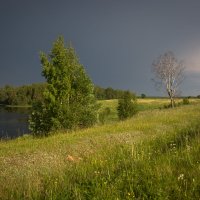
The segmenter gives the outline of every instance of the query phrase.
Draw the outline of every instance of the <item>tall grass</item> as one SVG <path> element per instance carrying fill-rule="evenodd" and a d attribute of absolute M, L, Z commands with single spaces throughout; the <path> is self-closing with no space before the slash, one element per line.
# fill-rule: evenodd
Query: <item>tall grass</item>
<path fill-rule="evenodd" d="M 131 119 L 126 121 L 108 124 L 66 134 L 62 133 L 48 138 L 38 139 L 34 139 L 29 136 L 24 137 L 11 141 L 4 141 L 0 142 L 0 199 L 112 199 L 200 199 L 200 127 L 199 123 L 200 115 L 200 109 L 199 105 L 190 105 L 174 109 L 160 110 L 152 110 L 141 112 Z"/>
<path fill-rule="evenodd" d="M 200 156 L 199 141 L 199 126 L 196 127 L 192 127 L 175 134 L 171 137 L 157 138 L 150 143 L 148 141 L 134 145 L 121 145 L 115 146 L 111 149 L 106 149 L 106 155 L 92 158 L 89 163 L 85 163 L 77 166 L 76 170 L 73 170 L 73 173 L 69 173 L 68 179 L 71 187 L 65 190 L 66 199 L 178 199 L 182 200 L 187 199 L 200 199 L 200 183 L 199 162 Z M 188 139 L 182 138 L 182 134 L 190 138 L 188 143 Z M 62 195 L 58 198 L 63 199 Z"/>

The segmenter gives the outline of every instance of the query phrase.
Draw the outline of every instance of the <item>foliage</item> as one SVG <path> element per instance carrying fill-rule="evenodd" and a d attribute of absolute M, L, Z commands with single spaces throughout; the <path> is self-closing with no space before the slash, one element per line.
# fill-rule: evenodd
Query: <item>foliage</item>
<path fill-rule="evenodd" d="M 132 95 L 129 91 L 126 91 L 124 94 L 122 99 L 119 99 L 118 104 L 118 109 L 117 107 L 118 112 L 118 116 L 120 120 L 123 120 L 131 117 L 135 114 L 137 113 L 137 108 L 136 97 Z"/>
<path fill-rule="evenodd" d="M 98 100 L 105 100 L 114 99 L 118 99 L 123 97 L 125 91 L 124 90 L 114 89 L 110 87 L 106 88 L 98 87 L 100 86 L 95 86 L 95 95 Z M 132 95 L 134 95 L 133 92 Z"/>
<path fill-rule="evenodd" d="M 46 84 L 44 83 L 36 83 L 38 84 L 26 85 L 18 87 L 7 85 L 1 88 L 0 89 L 0 104 L 7 105 L 32 105 L 34 102 L 43 100 L 43 95 L 42 95 L 46 87 Z"/>
<path fill-rule="evenodd" d="M 85 71 L 83 67 L 79 62 L 74 49 L 70 46 L 66 48 L 62 37 L 59 37 L 55 42 L 51 51 L 50 55 L 47 56 L 44 52 L 40 56 L 43 69 L 42 73 L 47 81 L 47 86 L 44 92 L 44 101 L 36 104 L 33 108 L 33 112 L 30 121 L 30 128 L 35 135 L 46 135 L 53 131 L 60 129 L 73 129 L 83 127 L 87 127 L 93 125 L 96 121 L 96 106 L 95 99 L 93 93 L 93 85 L 91 81 Z"/>
<path fill-rule="evenodd" d="M 159 109 L 161 110 L 164 109 L 171 108 L 171 106 L 169 103 L 169 102 L 168 98 L 147 98 L 143 99 L 139 98 L 137 100 L 137 111 L 141 113 L 144 111 Z M 105 116 L 104 120 L 104 124 L 107 124 L 116 122 L 119 120 L 118 115 L 117 109 L 118 105 L 118 100 L 116 99 L 112 100 L 99 100 L 98 102 L 101 106 L 98 112 L 99 114 L 99 120 L 101 123 L 100 116 L 104 111 L 107 107 L 110 108 L 110 114 Z M 180 99 L 176 99 L 176 107 L 182 106 L 183 105 L 182 100 L 182 98 L 178 98 Z M 195 98 L 191 99 L 190 100 L 190 104 L 199 104 L 200 100 Z"/>
<path fill-rule="evenodd" d="M 167 109 L 171 108 L 171 104 L 166 104 L 162 107 L 165 109 Z M 174 104 L 174 106 L 175 106 L 175 105 Z"/>
<path fill-rule="evenodd" d="M 146 98 L 146 95 L 142 93 L 141 96 L 141 98 L 144 98 L 142 99 Z"/>
<path fill-rule="evenodd" d="M 187 105 L 191 102 L 189 102 L 189 98 L 184 98 L 183 101 L 183 105 Z"/>
<path fill-rule="evenodd" d="M 39 101 L 43 101 L 44 99 L 43 95 L 44 91 L 47 87 L 47 83 L 35 83 L 31 85 L 25 85 L 17 87 L 11 86 L 12 85 L 7 85 L 1 88 L 0 89 L 0 104 L 7 105 L 11 105 L 15 106 L 20 105 L 22 106 L 27 105 L 32 105 L 34 102 Z M 100 100 L 113 99 L 118 99 L 123 97 L 124 91 L 122 90 L 115 89 L 108 87 L 110 88 L 103 88 L 98 86 L 94 86 L 94 94 L 96 98 L 96 99 Z"/>

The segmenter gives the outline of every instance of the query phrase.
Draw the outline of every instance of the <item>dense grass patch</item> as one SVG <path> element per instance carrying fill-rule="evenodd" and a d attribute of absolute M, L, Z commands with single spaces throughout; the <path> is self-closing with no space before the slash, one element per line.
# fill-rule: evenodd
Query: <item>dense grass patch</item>
<path fill-rule="evenodd" d="M 199 199 L 200 195 L 200 175 L 199 168 L 200 152 L 199 143 L 200 141 L 199 134 L 194 134 L 195 137 L 190 138 L 189 142 L 187 139 L 179 143 L 180 131 L 176 138 L 175 134 L 173 138 L 175 140 L 169 148 L 168 144 L 172 141 L 165 138 L 161 139 L 157 139 L 150 144 L 147 142 L 137 145 L 125 145 L 115 146 L 112 150 L 108 151 L 107 155 L 102 158 L 96 159 L 91 159 L 89 166 L 88 164 L 81 166 L 79 165 L 75 172 L 67 177 L 73 185 L 68 191 L 66 188 L 66 195 L 70 194 L 66 199 L 147 199 Z M 182 134 L 189 136 L 190 137 L 190 132 L 199 132 L 199 127 L 194 128 L 192 127 Z M 163 148 L 164 147 L 165 151 L 163 154 Z M 63 198 L 62 194 L 59 198 Z"/>
<path fill-rule="evenodd" d="M 20 138 L 12 141 L 0 141 L 0 199 L 112 199 L 200 199 L 200 128 L 199 124 L 200 114 L 200 109 L 199 105 L 189 105 L 173 109 L 157 110 L 153 110 L 141 112 L 131 119 L 126 121 L 108 124 L 67 134 L 62 133 L 48 138 L 38 139 L 34 139 L 29 136 Z"/>

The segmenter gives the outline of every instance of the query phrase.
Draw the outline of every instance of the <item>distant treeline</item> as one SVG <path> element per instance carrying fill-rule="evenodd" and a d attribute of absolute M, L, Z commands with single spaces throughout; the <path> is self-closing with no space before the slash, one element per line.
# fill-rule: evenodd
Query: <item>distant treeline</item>
<path fill-rule="evenodd" d="M 33 102 L 38 101 L 42 101 L 43 99 L 43 93 L 47 85 L 44 83 L 35 83 L 35 84 L 16 87 L 9 85 L 3 86 L 5 87 L 0 88 L 0 104 L 7 105 L 32 105 Z M 96 97 L 96 99 L 100 100 L 117 99 L 121 98 L 123 96 L 124 92 L 123 90 L 114 89 L 110 87 L 106 88 L 98 87 L 100 86 L 95 86 L 94 91 L 94 93 Z M 133 92 L 132 94 L 135 96 Z"/>
<path fill-rule="evenodd" d="M 95 86 L 94 92 L 97 99 L 100 100 L 118 99 L 122 98 L 125 91 L 124 90 L 114 89 L 110 87 L 106 88 L 98 87 L 100 86 Z M 136 95 L 134 93 L 130 93 L 134 96 Z"/>
<path fill-rule="evenodd" d="M 26 85 L 18 87 L 7 85 L 1 88 L 0 89 L 0 104 L 7 105 L 32 105 L 33 102 L 39 100 L 39 101 L 43 99 L 43 93 L 46 86 L 46 84 L 42 83 L 36 83 L 38 84 Z"/>

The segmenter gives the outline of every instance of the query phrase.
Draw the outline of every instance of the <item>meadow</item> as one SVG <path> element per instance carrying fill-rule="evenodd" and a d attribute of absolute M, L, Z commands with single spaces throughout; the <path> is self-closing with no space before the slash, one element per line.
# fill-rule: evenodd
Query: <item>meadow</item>
<path fill-rule="evenodd" d="M 32 136 L 26 135 L 14 140 L 0 142 L 0 199 L 4 200 L 25 199 L 111 199 L 183 199 L 200 199 L 200 102 L 197 100 L 191 100 L 191 105 L 183 105 L 179 106 L 174 109 L 162 109 L 169 101 L 165 99 L 138 99 L 138 108 L 139 112 L 132 118 L 128 120 L 119 122 L 117 119 L 117 100 L 99 101 L 102 106 L 100 111 L 108 107 L 110 108 L 110 113 L 107 117 L 105 123 L 97 125 L 91 128 L 69 132 L 62 131 L 48 138 L 32 138 Z"/>

